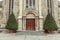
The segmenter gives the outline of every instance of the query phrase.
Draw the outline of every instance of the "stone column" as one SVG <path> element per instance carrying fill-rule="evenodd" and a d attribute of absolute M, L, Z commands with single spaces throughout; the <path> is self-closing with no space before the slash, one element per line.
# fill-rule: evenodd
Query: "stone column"
<path fill-rule="evenodd" d="M 42 8 L 41 5 L 42 7 L 41 2 L 43 1 L 39 0 L 39 30 L 43 30 L 43 20 L 42 11 L 41 10 Z"/>
<path fill-rule="evenodd" d="M 22 31 L 22 4 L 23 6 L 22 2 L 24 1 L 20 0 L 19 1 L 19 12 L 18 23 L 18 31 Z"/>
<path fill-rule="evenodd" d="M 26 31 L 26 17 L 24 15 L 23 20 L 23 31 Z"/>
<path fill-rule="evenodd" d="M 35 6 L 36 10 L 38 10 L 39 0 L 35 0 Z"/>
<path fill-rule="evenodd" d="M 42 16 L 42 10 L 41 12 L 42 6 L 41 8 L 42 4 L 41 6 L 41 0 L 39 0 L 39 18 L 43 17 Z"/>
<path fill-rule="evenodd" d="M 39 21 L 39 25 L 40 27 L 39 26 L 39 31 L 43 31 L 43 18 L 40 18 Z"/>
<path fill-rule="evenodd" d="M 18 20 L 18 31 L 22 31 L 22 19 L 20 17 Z"/>
<path fill-rule="evenodd" d="M 23 3 L 23 10 L 27 9 L 26 8 L 26 0 L 24 0 Z"/>
<path fill-rule="evenodd" d="M 37 15 L 35 18 L 35 30 L 38 31 L 40 30 L 38 30 L 39 28 L 39 20 Z"/>

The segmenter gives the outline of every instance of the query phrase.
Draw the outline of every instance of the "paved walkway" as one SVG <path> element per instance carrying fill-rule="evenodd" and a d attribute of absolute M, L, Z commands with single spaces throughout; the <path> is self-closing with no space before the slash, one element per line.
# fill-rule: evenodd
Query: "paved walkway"
<path fill-rule="evenodd" d="M 26 31 L 28 32 L 23 32 L 11 33 L 6 33 L 4 32 L 0 33 L 0 40 L 60 40 L 60 34 L 58 33 L 50 34 L 46 34 L 42 32 L 38 32 L 30 31 L 31 32 Z"/>

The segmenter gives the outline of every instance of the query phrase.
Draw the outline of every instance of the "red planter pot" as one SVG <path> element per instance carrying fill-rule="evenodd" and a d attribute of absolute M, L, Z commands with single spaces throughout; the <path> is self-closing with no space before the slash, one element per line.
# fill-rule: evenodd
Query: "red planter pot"
<path fill-rule="evenodd" d="M 48 33 L 52 33 L 53 31 L 52 30 L 48 30 Z"/>
<path fill-rule="evenodd" d="M 11 33 L 16 33 L 18 31 L 11 29 L 9 29 L 8 32 Z"/>
<path fill-rule="evenodd" d="M 45 33 L 52 33 L 54 31 L 50 30 L 45 30 Z"/>

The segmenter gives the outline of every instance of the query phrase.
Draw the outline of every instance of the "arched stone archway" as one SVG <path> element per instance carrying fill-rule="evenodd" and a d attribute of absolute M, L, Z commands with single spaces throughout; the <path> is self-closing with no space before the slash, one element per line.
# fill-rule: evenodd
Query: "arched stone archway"
<path fill-rule="evenodd" d="M 32 13 L 28 14 L 26 16 L 26 30 L 35 30 L 35 15 Z"/>
<path fill-rule="evenodd" d="M 24 31 L 29 30 L 38 30 L 38 16 L 34 16 L 36 15 L 33 13 L 27 13 L 26 16 L 23 16 L 23 29 Z"/>
<path fill-rule="evenodd" d="M 26 14 L 26 18 L 35 18 L 35 15 L 32 13 L 28 13 L 30 14 Z"/>

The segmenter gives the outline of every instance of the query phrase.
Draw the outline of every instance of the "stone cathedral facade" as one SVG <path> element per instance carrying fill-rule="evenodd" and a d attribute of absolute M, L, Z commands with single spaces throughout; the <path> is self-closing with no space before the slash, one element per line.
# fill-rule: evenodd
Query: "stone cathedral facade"
<path fill-rule="evenodd" d="M 15 16 L 18 23 L 18 31 L 22 31 L 31 30 L 38 31 L 43 30 L 43 24 L 47 14 L 50 13 L 51 13 L 55 20 L 57 25 L 58 25 L 59 28 L 60 26 L 60 20 L 59 22 L 60 17 L 58 16 L 59 10 L 58 12 L 59 9 L 58 4 L 58 0 L 2 0 L 0 3 L 0 28 L 5 28 L 5 26 L 9 17 L 9 15 L 13 12 Z"/>

